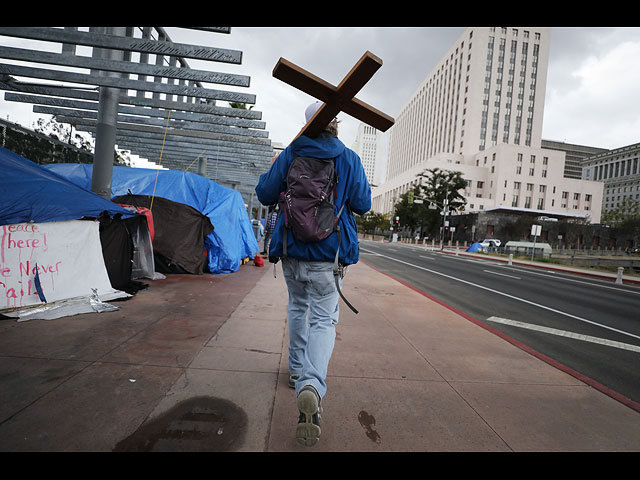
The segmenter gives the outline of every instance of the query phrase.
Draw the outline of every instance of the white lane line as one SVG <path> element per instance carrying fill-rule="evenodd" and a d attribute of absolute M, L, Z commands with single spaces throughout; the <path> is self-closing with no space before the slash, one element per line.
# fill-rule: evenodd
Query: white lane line
<path fill-rule="evenodd" d="M 426 258 L 424 259 L 434 260 L 434 258 L 430 256 L 419 255 L 420 258 Z"/>
<path fill-rule="evenodd" d="M 458 259 L 464 261 L 478 264 L 496 266 L 502 266 L 502 263 L 491 260 L 482 260 L 463 258 L 458 257 Z M 457 257 L 452 257 L 455 258 Z"/>
<path fill-rule="evenodd" d="M 488 321 L 518 327 L 564 337 L 603 345 L 636 352 L 640 352 L 640 347 L 635 345 L 627 344 L 615 341 L 576 333 L 547 327 L 540 326 L 503 318 L 493 316 L 486 319 Z"/>
<path fill-rule="evenodd" d="M 640 295 L 640 291 L 629 290 L 607 285 L 598 284 L 594 283 L 570 278 L 566 277 L 559 277 L 563 280 L 572 282 L 582 284 L 615 290 L 619 292 L 630 293 Z M 524 267 L 519 269 L 519 268 L 510 267 L 503 264 L 502 266 L 503 268 L 517 271 L 522 272 L 523 270 L 531 274 L 542 276 L 553 276 L 557 279 L 560 278 L 556 275 L 563 272 L 546 271 L 545 273 L 533 271 Z"/>
<path fill-rule="evenodd" d="M 489 273 L 496 275 L 503 276 L 511 278 L 520 280 L 522 278 L 514 276 L 496 272 L 491 271 L 487 270 L 483 270 L 484 272 Z"/>
<path fill-rule="evenodd" d="M 562 315 L 587 323 L 594 325 L 629 336 L 640 339 L 640 336 L 605 325 L 568 313 L 518 297 L 477 284 L 455 277 L 433 270 L 388 256 L 379 254 L 380 257 L 386 258 L 410 266 L 463 283 L 500 295 L 550 311 Z"/>

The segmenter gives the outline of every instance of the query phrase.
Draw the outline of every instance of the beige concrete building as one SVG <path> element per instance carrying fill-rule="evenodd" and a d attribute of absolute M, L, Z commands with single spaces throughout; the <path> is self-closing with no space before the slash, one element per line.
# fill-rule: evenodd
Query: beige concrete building
<path fill-rule="evenodd" d="M 626 198 L 635 202 L 640 202 L 640 142 L 592 156 L 583 161 L 582 175 L 584 179 L 604 183 L 604 193 L 603 210 L 607 211 L 619 207 Z"/>
<path fill-rule="evenodd" d="M 371 185 L 379 185 L 381 182 L 382 173 L 381 169 L 382 149 L 381 139 L 382 133 L 370 126 L 361 122 L 358 128 L 358 132 L 352 148 L 359 156 L 362 162 L 367 179 Z"/>
<path fill-rule="evenodd" d="M 466 29 L 405 104 L 396 116 L 396 122 L 390 133 L 386 182 L 373 190 L 373 210 L 382 213 L 391 212 L 399 196 L 418 183 L 418 173 L 434 167 L 461 172 L 470 185 L 464 193 L 467 200 L 466 213 L 504 207 L 589 218 L 593 222 L 599 222 L 602 202 L 602 185 L 596 182 L 564 177 L 566 152 L 541 148 L 541 138 L 549 49 L 550 27 L 471 27 Z"/>

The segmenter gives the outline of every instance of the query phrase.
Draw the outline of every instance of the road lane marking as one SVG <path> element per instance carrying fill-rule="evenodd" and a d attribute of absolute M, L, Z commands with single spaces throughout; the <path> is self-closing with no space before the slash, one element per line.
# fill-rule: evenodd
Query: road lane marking
<path fill-rule="evenodd" d="M 490 322 L 499 323 L 516 327 L 537 331 L 550 334 L 569 338 L 603 345 L 636 352 L 640 352 L 640 347 L 638 346 L 592 336 L 541 326 L 493 316 L 486 319 Z"/>
<path fill-rule="evenodd" d="M 543 305 L 518 297 L 502 292 L 452 276 L 433 270 L 417 265 L 384 255 L 378 254 L 379 256 L 423 270 L 463 283 L 500 295 L 550 311 L 562 315 L 603 328 L 625 335 L 640 339 L 640 336 L 605 325 L 565 312 Z"/>
<path fill-rule="evenodd" d="M 429 256 L 419 255 L 419 257 L 431 260 L 434 260 L 434 258 Z"/>
<path fill-rule="evenodd" d="M 471 259 L 458 257 L 458 259 L 464 261 L 478 264 L 496 266 L 502 266 L 502 264 L 488 259 L 486 260 Z M 452 257 L 455 258 L 457 257 Z"/>
<path fill-rule="evenodd" d="M 599 288 L 603 288 L 612 289 L 621 292 L 636 294 L 640 295 L 640 291 L 629 290 L 607 285 L 598 284 L 581 280 L 573 279 L 574 278 L 560 277 L 564 280 L 576 283 L 599 287 Z M 520 271 L 524 268 L 526 272 L 536 275 L 545 276 L 555 276 L 556 279 L 558 279 L 557 273 L 564 273 L 562 272 L 546 271 L 545 273 L 532 271 L 524 266 L 521 268 L 516 268 L 508 266 L 502 264 L 501 267 L 512 270 Z"/>
<path fill-rule="evenodd" d="M 520 280 L 522 278 L 514 276 L 496 272 L 491 271 L 487 270 L 483 270 L 484 272 L 507 277 Z"/>

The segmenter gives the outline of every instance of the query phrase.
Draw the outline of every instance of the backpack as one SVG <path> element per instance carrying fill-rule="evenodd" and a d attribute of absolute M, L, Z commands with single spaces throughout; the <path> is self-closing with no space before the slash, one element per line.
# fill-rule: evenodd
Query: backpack
<path fill-rule="evenodd" d="M 335 159 L 320 159 L 298 156 L 292 161 L 287 174 L 285 191 L 281 193 L 279 203 L 280 211 L 285 217 L 283 236 L 283 256 L 287 256 L 287 235 L 290 230 L 296 239 L 304 243 L 312 243 L 322 241 L 334 232 L 338 233 L 338 249 L 335 257 L 333 273 L 339 295 L 352 311 L 359 313 L 344 297 L 339 286 L 338 276 L 342 277 L 344 273 L 344 267 L 339 264 L 339 249 L 341 241 L 341 236 L 338 221 L 344 207 L 335 215 L 335 197 L 338 178 L 335 168 Z"/>

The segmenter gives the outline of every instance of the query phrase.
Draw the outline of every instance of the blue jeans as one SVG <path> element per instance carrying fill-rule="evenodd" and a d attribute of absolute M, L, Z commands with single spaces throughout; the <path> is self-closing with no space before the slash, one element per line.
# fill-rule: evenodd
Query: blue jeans
<path fill-rule="evenodd" d="M 339 314 L 339 295 L 335 284 L 332 262 L 323 262 L 305 261 L 284 257 L 282 261 L 282 267 L 289 294 L 288 313 L 289 337 L 289 375 L 299 375 L 296 385 L 296 395 L 305 385 L 313 385 L 322 399 L 327 389 L 325 381 L 329 362 L 335 343 L 335 326 L 338 322 Z"/>

